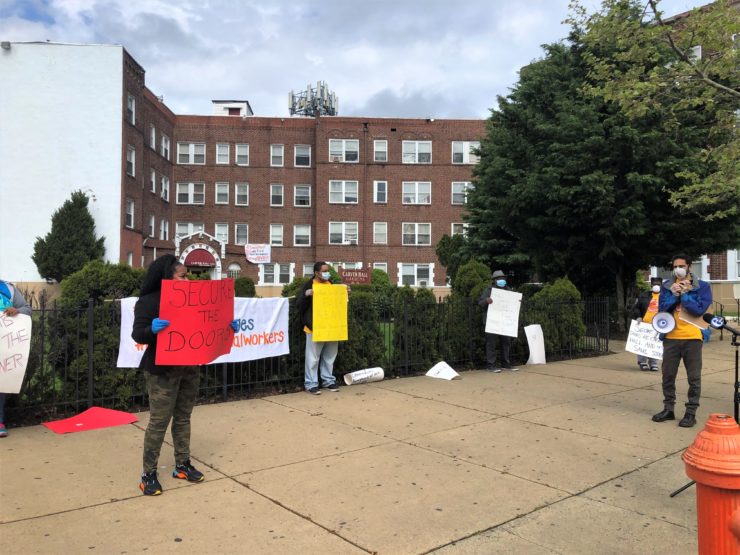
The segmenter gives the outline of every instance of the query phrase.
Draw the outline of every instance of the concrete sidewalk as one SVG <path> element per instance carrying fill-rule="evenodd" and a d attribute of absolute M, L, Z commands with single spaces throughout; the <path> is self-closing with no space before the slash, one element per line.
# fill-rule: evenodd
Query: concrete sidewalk
<path fill-rule="evenodd" d="M 149 413 L 141 413 L 138 424 L 60 436 L 40 426 L 12 429 L 9 437 L 0 441 L 0 553 L 140 553 L 411 554 L 696 553 L 695 491 L 693 487 L 673 499 L 667 495 L 687 482 L 680 456 L 712 412 L 733 413 L 734 347 L 714 339 L 704 349 L 704 379 L 698 426 L 682 430 L 675 421 L 655 425 L 649 417 L 663 407 L 659 373 L 638 371 L 633 355 L 626 353 L 521 368 L 517 373 L 464 372 L 461 380 L 447 381 L 418 377 L 347 387 L 317 396 L 300 393 L 196 407 L 193 418 L 193 463 L 207 474 L 204 484 L 188 484 L 170 477 L 173 452 L 169 442 L 162 450 L 160 476 L 165 493 L 155 498 L 143 497 L 138 490 L 143 434 Z M 687 386 L 683 369 L 679 370 L 677 418 L 682 417 Z"/>

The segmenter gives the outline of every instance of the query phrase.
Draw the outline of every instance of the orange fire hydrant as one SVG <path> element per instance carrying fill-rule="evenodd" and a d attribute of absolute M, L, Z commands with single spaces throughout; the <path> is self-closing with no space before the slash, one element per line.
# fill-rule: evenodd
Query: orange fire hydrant
<path fill-rule="evenodd" d="M 693 443 L 682 455 L 687 475 L 696 482 L 697 515 L 698 525 L 698 550 L 700 554 L 727 555 L 740 553 L 740 427 L 731 416 L 722 414 L 711 414 L 704 428 L 696 437 Z"/>

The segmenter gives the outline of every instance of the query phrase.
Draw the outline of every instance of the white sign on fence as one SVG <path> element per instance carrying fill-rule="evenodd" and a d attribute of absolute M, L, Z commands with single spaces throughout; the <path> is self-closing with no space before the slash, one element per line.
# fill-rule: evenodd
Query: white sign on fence
<path fill-rule="evenodd" d="M 32 321 L 30 316 L 20 313 L 11 317 L 0 311 L 0 393 L 19 393 L 24 378 L 29 356 L 31 339 Z"/>
<path fill-rule="evenodd" d="M 518 337 L 518 323 L 522 297 L 522 294 L 493 287 L 490 296 L 492 303 L 488 305 L 485 332 L 488 333 L 513 337 Z"/>
<path fill-rule="evenodd" d="M 626 346 L 626 351 L 653 359 L 662 359 L 663 355 L 663 343 L 659 339 L 659 335 L 650 324 L 643 322 L 638 322 L 632 319 Z"/>
<path fill-rule="evenodd" d="M 240 321 L 240 329 L 234 336 L 231 352 L 215 359 L 210 364 L 229 362 L 238 362 L 282 355 L 289 353 L 288 320 L 288 298 L 267 298 L 263 299 L 235 297 L 234 302 L 234 318 Z M 131 338 L 134 316 L 134 308 L 137 297 L 121 298 L 121 328 L 117 368 L 138 368 L 143 353 L 147 346 L 138 344 Z"/>
<path fill-rule="evenodd" d="M 529 358 L 526 364 L 546 364 L 546 356 L 543 331 L 540 324 L 532 324 L 534 325 L 525 326 L 524 331 L 528 341 L 529 351 Z"/>

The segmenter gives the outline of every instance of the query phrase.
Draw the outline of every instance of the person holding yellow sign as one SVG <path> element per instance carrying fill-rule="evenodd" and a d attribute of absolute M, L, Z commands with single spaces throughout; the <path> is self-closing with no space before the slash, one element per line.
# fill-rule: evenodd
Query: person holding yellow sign
<path fill-rule="evenodd" d="M 333 373 L 333 367 L 338 351 L 338 341 L 348 340 L 347 323 L 347 304 L 350 287 L 342 285 L 333 285 L 330 280 L 329 264 L 321 261 L 314 264 L 314 275 L 299 291 L 296 300 L 296 307 L 300 314 L 306 336 L 304 385 L 307 392 L 314 395 L 320 395 L 319 382 L 320 377 L 322 388 L 335 392 L 339 391 Z"/>

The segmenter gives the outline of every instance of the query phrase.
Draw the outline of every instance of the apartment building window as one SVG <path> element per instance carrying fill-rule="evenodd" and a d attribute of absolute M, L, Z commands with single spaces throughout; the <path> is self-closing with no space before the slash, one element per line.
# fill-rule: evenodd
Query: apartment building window
<path fill-rule="evenodd" d="M 161 150 L 160 152 L 163 157 L 169 161 L 170 159 L 170 138 L 163 134 L 161 138 Z"/>
<path fill-rule="evenodd" d="M 185 237 L 191 235 L 195 233 L 204 232 L 205 228 L 203 223 L 189 222 L 176 222 L 176 235 L 180 237 Z"/>
<path fill-rule="evenodd" d="M 152 193 L 156 193 L 156 188 L 157 182 L 156 177 L 156 173 L 155 169 L 151 168 L 150 173 L 150 190 Z"/>
<path fill-rule="evenodd" d="M 405 246 L 426 246 L 431 245 L 431 223 L 406 223 L 405 221 L 402 225 L 402 244 Z"/>
<path fill-rule="evenodd" d="M 311 246 L 311 226 L 307 224 L 295 224 L 294 227 L 294 233 L 293 246 Z"/>
<path fill-rule="evenodd" d="M 282 184 L 270 184 L 270 207 L 282 207 L 284 204 L 284 188 Z"/>
<path fill-rule="evenodd" d="M 431 204 L 431 182 L 402 182 L 402 204 L 420 204 Z"/>
<path fill-rule="evenodd" d="M 329 154 L 331 162 L 338 162 L 357 163 L 359 160 L 359 140 L 355 139 L 329 139 Z"/>
<path fill-rule="evenodd" d="M 233 264 L 230 264 L 227 270 L 227 277 L 231 279 L 238 279 L 240 275 L 241 271 L 241 267 L 237 264 L 235 263 L 231 263 Z"/>
<path fill-rule="evenodd" d="M 284 285 L 291 282 L 292 275 L 292 264 L 286 263 L 281 263 L 277 264 L 261 264 L 262 271 L 261 274 L 262 280 L 261 284 L 266 285 Z"/>
<path fill-rule="evenodd" d="M 249 166 L 249 144 L 235 144 L 235 161 L 236 165 L 243 166 Z"/>
<path fill-rule="evenodd" d="M 275 246 L 283 246 L 283 224 L 270 224 L 270 245 Z"/>
<path fill-rule="evenodd" d="M 402 141 L 402 160 L 404 164 L 432 164 L 432 141 Z"/>
<path fill-rule="evenodd" d="M 329 243 L 342 245 L 345 244 L 358 244 L 358 222 L 329 222 Z"/>
<path fill-rule="evenodd" d="M 472 182 L 452 182 L 452 205 L 463 205 L 467 203 L 467 195 L 468 191 L 472 189 Z"/>
<path fill-rule="evenodd" d="M 475 164 L 479 162 L 479 156 L 475 153 L 480 147 L 480 142 L 476 141 L 452 141 L 452 164 Z"/>
<path fill-rule="evenodd" d="M 187 165 L 204 165 L 206 160 L 206 147 L 205 143 L 191 143 L 177 142 L 177 163 Z"/>
<path fill-rule="evenodd" d="M 373 222 L 373 244 L 387 244 L 387 222 Z"/>
<path fill-rule="evenodd" d="M 248 224 L 244 223 L 235 223 L 235 245 L 244 245 L 248 243 Z"/>
<path fill-rule="evenodd" d="M 135 125 L 136 116 L 135 111 L 136 113 L 136 104 L 134 96 L 128 93 L 127 98 L 127 109 L 126 113 L 127 120 L 131 125 Z"/>
<path fill-rule="evenodd" d="M 304 263 L 303 266 L 303 277 L 311 277 L 314 275 L 313 264 L 309 263 Z"/>
<path fill-rule="evenodd" d="M 311 145 L 295 145 L 294 150 L 294 167 L 311 167 Z"/>
<path fill-rule="evenodd" d="M 299 207 L 311 207 L 311 185 L 294 185 L 294 206 Z"/>
<path fill-rule="evenodd" d="M 136 152 L 133 146 L 128 145 L 127 149 L 126 160 L 126 174 L 132 177 L 135 177 L 135 162 Z"/>
<path fill-rule="evenodd" d="M 271 167 L 282 167 L 284 164 L 284 144 L 270 144 L 271 160 Z"/>
<path fill-rule="evenodd" d="M 388 267 L 387 262 L 376 262 L 374 263 L 373 264 L 373 269 L 377 269 L 383 271 L 387 274 L 388 272 Z"/>
<path fill-rule="evenodd" d="M 165 176 L 162 176 L 160 181 L 161 185 L 161 197 L 165 202 L 169 202 L 169 198 L 170 184 L 169 178 Z"/>
<path fill-rule="evenodd" d="M 177 204 L 186 204 L 203 205 L 205 197 L 205 183 L 177 183 Z"/>
<path fill-rule="evenodd" d="M 468 223 L 451 223 L 451 236 L 460 235 L 465 236 L 467 233 Z"/>
<path fill-rule="evenodd" d="M 151 148 L 156 151 L 156 128 L 154 124 L 150 124 L 150 133 L 149 144 L 150 148 Z"/>
<path fill-rule="evenodd" d="M 229 183 L 221 182 L 217 182 L 215 185 L 215 204 L 229 204 Z"/>
<path fill-rule="evenodd" d="M 329 181 L 329 200 L 330 204 L 358 204 L 358 181 Z"/>
<path fill-rule="evenodd" d="M 388 140 L 374 140 L 374 162 L 388 162 Z"/>
<path fill-rule="evenodd" d="M 386 204 L 387 202 L 388 185 L 387 181 L 374 181 L 373 193 L 374 203 L 382 204 Z"/>
<path fill-rule="evenodd" d="M 133 199 L 127 197 L 126 202 L 126 209 L 125 226 L 128 228 L 134 228 L 134 216 L 135 204 Z"/>
<path fill-rule="evenodd" d="M 217 240 L 225 244 L 229 243 L 228 242 L 228 233 L 229 223 L 215 223 L 214 230 L 214 235 Z"/>
<path fill-rule="evenodd" d="M 424 287 L 433 285 L 432 276 L 433 264 L 425 264 L 399 263 L 399 285 L 407 285 L 415 287 Z"/>
<path fill-rule="evenodd" d="M 163 240 L 168 240 L 169 238 L 169 221 L 164 219 L 160 221 L 160 239 Z"/>
<path fill-rule="evenodd" d="M 149 225 L 148 236 L 153 238 L 154 236 L 155 238 L 156 224 L 156 219 L 154 215 L 150 215 L 149 220 Z"/>
<path fill-rule="evenodd" d="M 248 206 L 249 202 L 249 184 L 245 183 L 235 183 L 235 205 L 240 206 Z"/>
<path fill-rule="evenodd" d="M 229 164 L 229 143 L 216 143 L 216 163 L 220 165 Z"/>

